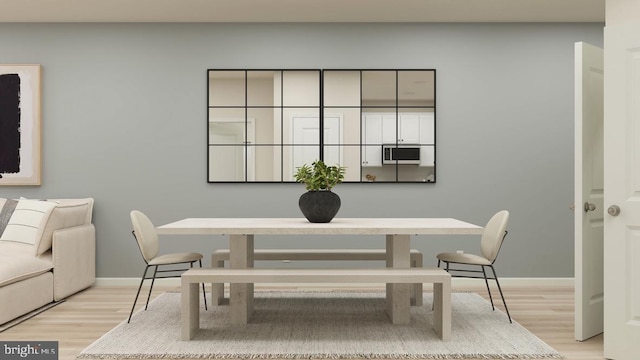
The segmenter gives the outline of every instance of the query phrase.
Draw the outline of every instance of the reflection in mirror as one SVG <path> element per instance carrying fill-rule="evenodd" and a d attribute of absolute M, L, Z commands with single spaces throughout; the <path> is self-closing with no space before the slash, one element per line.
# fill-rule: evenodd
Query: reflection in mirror
<path fill-rule="evenodd" d="M 406 106 L 417 107 L 431 107 L 435 105 L 435 71 L 410 71 L 398 71 L 398 105 L 402 107 Z"/>
<path fill-rule="evenodd" d="M 274 94 L 276 90 L 276 87 L 279 88 L 281 73 L 280 71 L 247 71 L 247 106 L 271 107 L 280 105 L 279 101 L 276 104 Z"/>
<path fill-rule="evenodd" d="M 324 94 L 323 103 L 325 107 L 359 107 L 361 99 L 360 87 L 361 83 L 360 78 L 360 71 L 338 70 L 325 70 L 323 73 L 323 96 Z"/>
<path fill-rule="evenodd" d="M 261 145 L 253 147 L 248 147 L 253 150 L 255 154 L 255 181 L 266 182 L 278 182 L 282 181 L 282 175 L 281 150 L 281 146 L 272 146 Z"/>
<path fill-rule="evenodd" d="M 209 106 L 245 106 L 245 71 L 213 71 L 209 71 Z"/>
<path fill-rule="evenodd" d="M 282 91 L 283 95 L 282 105 L 285 107 L 319 107 L 320 103 L 320 98 L 319 94 L 320 88 L 320 71 L 305 71 L 297 70 L 295 71 L 283 71 Z"/>
<path fill-rule="evenodd" d="M 248 160 L 253 163 L 252 154 L 246 152 L 246 148 L 242 145 L 238 146 L 231 146 L 222 145 L 218 146 L 210 146 L 208 155 L 209 165 L 209 173 L 208 177 L 209 181 L 220 182 L 245 182 L 245 156 L 249 155 Z M 250 173 L 246 180 L 251 181 L 252 175 Z"/>
<path fill-rule="evenodd" d="M 396 106 L 396 71 L 362 71 L 362 106 Z"/>

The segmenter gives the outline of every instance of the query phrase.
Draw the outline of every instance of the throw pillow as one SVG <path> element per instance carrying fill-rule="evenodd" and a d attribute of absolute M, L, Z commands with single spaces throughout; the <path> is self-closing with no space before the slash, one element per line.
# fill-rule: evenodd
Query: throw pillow
<path fill-rule="evenodd" d="M 2 235 L 17 204 L 17 200 L 0 198 L 0 236 Z"/>
<path fill-rule="evenodd" d="M 23 243 L 32 245 L 37 249 L 39 243 L 43 233 L 46 224 L 53 210 L 57 204 L 52 202 L 35 200 L 20 199 L 17 204 L 1 237 L 0 241 L 7 241 Z"/>

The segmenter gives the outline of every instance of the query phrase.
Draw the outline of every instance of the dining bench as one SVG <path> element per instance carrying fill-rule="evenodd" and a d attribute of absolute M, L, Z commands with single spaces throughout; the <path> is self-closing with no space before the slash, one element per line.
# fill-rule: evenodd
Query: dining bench
<path fill-rule="evenodd" d="M 254 260 L 277 261 L 315 261 L 319 260 L 328 261 L 386 261 L 386 249 L 254 249 Z M 229 249 L 218 249 L 212 253 L 211 258 L 212 267 L 217 268 L 225 268 L 225 261 L 229 261 L 230 255 Z M 212 301 L 214 305 L 222 305 L 224 298 L 224 283 L 212 283 Z M 423 288 L 422 283 L 415 283 L 411 290 L 411 305 L 422 306 L 422 296 Z M 423 255 L 418 249 L 410 249 L 410 267 L 423 268 Z"/>
<path fill-rule="evenodd" d="M 450 340 L 451 336 L 451 275 L 443 269 L 435 268 L 380 268 L 320 269 L 316 268 L 310 269 L 253 268 L 245 269 L 213 268 L 192 268 L 183 273 L 181 277 L 181 340 L 191 340 L 199 329 L 200 300 L 199 289 L 199 283 L 340 283 L 387 283 L 400 284 L 433 283 L 433 328 L 443 341 Z M 387 295 L 387 301 L 395 295 L 392 288 Z"/>

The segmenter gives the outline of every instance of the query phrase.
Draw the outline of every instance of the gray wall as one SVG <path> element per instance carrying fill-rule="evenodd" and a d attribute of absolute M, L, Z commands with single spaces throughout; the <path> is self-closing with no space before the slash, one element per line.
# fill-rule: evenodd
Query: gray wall
<path fill-rule="evenodd" d="M 335 189 L 342 199 L 341 217 L 455 217 L 483 225 L 497 209 L 511 210 L 510 232 L 497 263 L 501 277 L 564 277 L 573 276 L 573 214 L 568 208 L 573 199 L 573 43 L 582 40 L 602 47 L 603 24 L 0 24 L 0 63 L 38 63 L 43 65 L 43 185 L 39 187 L 1 187 L 0 197 L 95 197 L 94 221 L 97 229 L 97 269 L 99 277 L 139 277 L 143 264 L 130 233 L 129 211 L 136 208 L 146 212 L 157 225 L 185 217 L 298 217 L 297 199 L 304 189 L 300 184 L 208 184 L 206 180 L 206 68 L 437 68 L 437 184 L 344 184 Z M 266 237 L 255 240 L 258 247 L 317 247 L 352 246 L 383 247 L 383 239 L 371 237 L 337 238 L 308 237 L 303 239 Z M 437 252 L 462 249 L 468 252 L 478 251 L 478 237 L 465 236 L 420 237 L 412 243 L 431 261 Z M 227 246 L 225 237 L 182 237 L 161 239 L 161 252 L 190 250 L 208 253 L 213 249 Z"/>

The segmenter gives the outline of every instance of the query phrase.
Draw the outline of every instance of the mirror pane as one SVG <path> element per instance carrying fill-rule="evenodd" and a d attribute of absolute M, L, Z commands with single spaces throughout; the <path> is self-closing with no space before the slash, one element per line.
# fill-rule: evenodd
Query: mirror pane
<path fill-rule="evenodd" d="M 281 71 L 247 71 L 247 106 L 261 106 L 268 107 L 281 105 L 280 98 L 280 86 Z M 277 96 L 275 95 L 277 90 Z"/>
<path fill-rule="evenodd" d="M 208 74 L 209 78 L 209 106 L 245 106 L 245 71 L 215 70 L 209 70 Z"/>
<path fill-rule="evenodd" d="M 348 106 L 359 107 L 361 99 L 360 86 L 360 71 L 343 71 L 337 70 L 335 71 L 327 70 L 323 72 L 323 79 L 324 95 L 323 99 L 325 107 L 341 107 Z"/>
<path fill-rule="evenodd" d="M 245 146 L 243 145 L 230 146 L 218 145 L 209 145 L 209 155 L 208 159 L 209 163 L 208 172 L 209 170 L 208 178 L 210 182 L 245 182 Z"/>
<path fill-rule="evenodd" d="M 398 181 L 405 182 L 435 182 L 434 153 L 434 146 L 422 146 L 420 149 L 420 163 L 416 165 L 398 165 Z"/>
<path fill-rule="evenodd" d="M 398 70 L 398 106 L 425 107 L 430 107 L 435 105 L 435 71 L 431 70 L 418 71 L 406 70 Z"/>
<path fill-rule="evenodd" d="M 360 108 L 328 108 L 324 110 L 324 144 L 337 145 L 344 144 L 359 145 L 360 141 Z"/>
<path fill-rule="evenodd" d="M 363 145 L 390 144 L 394 144 L 398 141 L 397 132 L 397 114 L 395 108 L 362 108 L 362 141 Z"/>
<path fill-rule="evenodd" d="M 283 177 L 284 181 L 294 181 L 293 175 L 298 168 L 305 164 L 311 165 L 315 161 L 320 158 L 320 145 L 294 145 L 292 146 L 283 146 L 282 151 Z"/>
<path fill-rule="evenodd" d="M 282 111 L 281 108 L 247 108 L 247 120 L 249 124 L 255 124 L 255 135 L 252 140 L 250 138 L 248 144 L 272 145 L 280 144 L 282 139 L 281 118 Z"/>
<path fill-rule="evenodd" d="M 344 182 L 360 182 L 360 163 L 359 159 L 360 155 L 360 146 L 356 145 L 324 145 L 323 149 L 324 153 L 324 160 L 326 164 L 332 166 L 337 165 L 346 166 Z"/>
<path fill-rule="evenodd" d="M 255 155 L 255 164 L 252 166 L 248 166 L 248 177 L 251 178 L 251 172 L 253 171 L 255 175 L 254 177 L 255 181 L 268 182 L 282 182 L 282 166 L 281 159 L 282 151 L 280 146 L 263 146 L 248 146 L 248 153 L 253 152 Z"/>
<path fill-rule="evenodd" d="M 282 72 L 282 89 L 283 97 L 282 105 L 286 107 L 290 107 L 294 106 L 299 107 L 319 107 L 320 103 L 319 99 L 320 83 L 320 71 L 287 70 Z"/>
<path fill-rule="evenodd" d="M 243 144 L 246 142 L 247 128 L 251 137 L 254 127 L 253 122 L 249 122 L 249 128 L 246 127 L 245 108 L 209 108 L 209 144 Z"/>
<path fill-rule="evenodd" d="M 391 71 L 362 71 L 362 106 L 396 106 L 396 70 Z"/>
<path fill-rule="evenodd" d="M 396 182 L 396 165 L 386 165 L 382 166 L 381 161 L 382 156 L 381 151 L 381 147 L 377 145 L 376 149 L 378 153 L 375 154 L 375 157 L 379 155 L 380 159 L 371 159 L 367 160 L 366 166 L 363 166 L 361 170 L 361 182 Z M 368 146 L 366 148 L 367 151 L 375 150 Z M 376 166 L 371 166 L 371 162 L 376 162 Z"/>
<path fill-rule="evenodd" d="M 282 131 L 283 141 L 284 144 L 309 144 L 320 145 L 320 131 L 319 108 L 284 108 L 282 120 L 283 127 Z"/>

